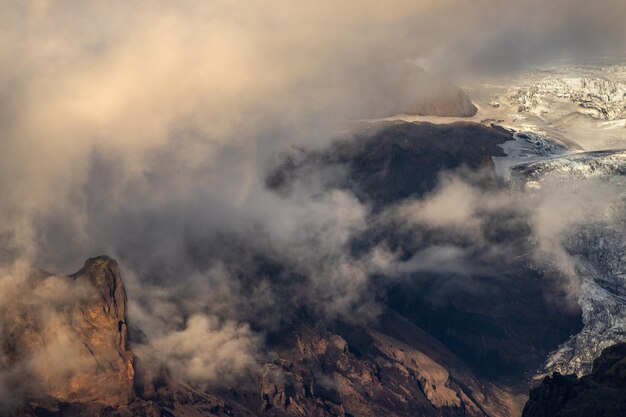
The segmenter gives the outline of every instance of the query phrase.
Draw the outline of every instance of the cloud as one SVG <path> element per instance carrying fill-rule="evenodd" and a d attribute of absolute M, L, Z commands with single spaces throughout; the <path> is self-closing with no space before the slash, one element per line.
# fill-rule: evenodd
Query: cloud
<path fill-rule="evenodd" d="M 195 314 L 187 318 L 184 330 L 167 333 L 163 337 L 152 341 L 149 348 L 154 350 L 156 357 L 164 362 L 175 376 L 183 380 L 198 384 L 218 384 L 223 385 L 235 382 L 242 376 L 249 375 L 258 369 L 258 353 L 260 342 L 247 325 L 231 322 L 221 323 L 218 317 Z"/>
<path fill-rule="evenodd" d="M 578 298 L 578 273 L 581 263 L 604 257 L 600 263 L 612 262 L 607 256 L 605 244 L 583 242 L 589 232 L 601 241 L 610 241 L 617 257 L 626 240 L 617 238 L 625 223 L 626 203 L 620 184 L 591 178 L 565 180 L 556 173 L 554 177 L 549 174 L 534 188 L 520 188 L 512 184 L 490 189 L 475 185 L 474 177 L 480 173 L 461 172 L 442 174 L 438 187 L 424 198 L 406 201 L 391 209 L 387 216 L 404 227 L 417 233 L 417 239 L 423 238 L 425 246 L 408 260 L 396 264 L 396 270 L 408 273 L 415 271 L 429 271 L 444 274 L 470 275 L 477 273 L 496 273 L 496 265 L 507 265 L 522 256 L 546 268 L 556 268 L 569 278 L 567 292 L 574 301 Z"/>
<path fill-rule="evenodd" d="M 599 39 L 608 45 L 624 37 L 605 35 L 622 29 L 611 16 L 620 16 L 621 2 L 607 0 L 591 5 L 561 1 L 506 4 L 491 0 L 471 3 L 450 0 L 414 2 L 396 1 L 387 7 L 350 1 L 304 5 L 279 0 L 270 13 L 264 2 L 186 1 L 174 6 L 166 2 L 140 1 L 116 6 L 100 4 L 29 2 L 3 4 L 0 90 L 5 98 L 1 109 L 3 148 L 1 163 L 3 205 L 0 234 L 9 241 L 10 251 L 63 260 L 70 255 L 55 253 L 52 241 L 65 240 L 77 259 L 90 250 L 76 251 L 93 238 L 94 218 L 141 210 L 139 197 L 157 211 L 177 200 L 184 206 L 192 196 L 202 192 L 207 199 L 219 199 L 222 207 L 210 209 L 228 212 L 250 202 L 250 194 L 260 187 L 262 172 L 285 144 L 302 142 L 321 147 L 337 127 L 337 121 L 360 112 L 384 92 L 400 63 L 410 60 L 429 62 L 434 71 L 457 67 L 462 76 L 470 74 L 474 65 L 507 66 L 515 56 L 526 62 L 531 54 L 547 55 L 580 47 L 583 54 Z M 508 40 L 525 33 L 511 49 Z"/>
<path fill-rule="evenodd" d="M 426 224 L 432 227 L 456 227 L 462 229 L 475 230 L 480 227 L 481 223 L 477 213 L 487 201 L 492 202 L 499 196 L 495 193 L 487 198 L 482 194 L 488 194 L 473 185 L 463 178 L 456 175 L 443 174 L 436 189 L 426 199 L 408 201 L 398 208 L 398 215 L 403 218 L 410 224 Z"/>
<path fill-rule="evenodd" d="M 324 148 L 348 119 L 394 107 L 388 90 L 407 61 L 417 62 L 451 82 L 489 70 L 508 71 L 561 54 L 586 57 L 599 50 L 623 48 L 623 1 L 603 0 L 593 4 L 580 1 L 469 2 L 456 1 L 325 1 L 311 3 L 248 1 L 136 1 L 117 4 L 69 1 L 1 2 L 0 7 L 0 243 L 0 261 L 35 264 L 62 273 L 96 254 L 107 253 L 121 260 L 128 283 L 132 321 L 146 332 L 158 354 L 192 379 L 200 379 L 195 369 L 238 374 L 255 360 L 263 333 L 280 327 L 280 321 L 302 305 L 323 317 L 365 319 L 376 312 L 367 277 L 381 271 L 432 271 L 442 262 L 453 272 L 467 269 L 471 250 L 445 242 L 422 250 L 402 266 L 394 266 L 398 255 L 383 245 L 356 255 L 351 238 L 370 227 L 371 209 L 347 191 L 326 190 L 315 171 L 284 196 L 265 189 L 267 170 L 290 144 Z M 408 224 L 449 230 L 484 241 L 488 214 L 520 203 L 499 193 L 484 193 L 454 177 L 427 199 L 406 204 L 399 213 Z M 555 238 L 583 215 L 554 220 L 554 201 L 546 196 L 536 207 L 523 205 L 521 210 L 530 210 L 541 247 L 550 248 Z M 59 305 L 84 293 L 55 276 L 38 287 L 30 301 Z M 11 306 L 28 279 L 16 271 L 0 279 L 0 307 Z M 213 348 L 203 352 L 192 340 L 197 337 Z M 223 359 L 222 366 L 211 362 L 209 352 Z M 222 343 L 233 347 L 231 357 L 218 346 Z M 417 78 L 410 91 L 424 90 Z"/>

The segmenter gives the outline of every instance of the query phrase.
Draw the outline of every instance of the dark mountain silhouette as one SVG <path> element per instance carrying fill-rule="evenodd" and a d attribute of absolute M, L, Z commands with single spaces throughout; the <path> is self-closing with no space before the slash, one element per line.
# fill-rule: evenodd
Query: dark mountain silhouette
<path fill-rule="evenodd" d="M 540 385 L 531 391 L 529 400 L 523 411 L 523 417 L 579 417 L 622 416 L 626 415 L 626 343 L 620 343 L 603 350 L 602 354 L 594 361 L 592 373 L 579 378 L 574 375 L 562 375 L 556 372 L 551 376 L 547 376 Z"/>

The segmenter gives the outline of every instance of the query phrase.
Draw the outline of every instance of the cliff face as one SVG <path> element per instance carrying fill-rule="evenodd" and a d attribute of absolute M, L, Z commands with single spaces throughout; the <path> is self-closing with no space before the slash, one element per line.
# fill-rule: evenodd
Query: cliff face
<path fill-rule="evenodd" d="M 544 379 L 541 385 L 533 389 L 530 394 L 530 398 L 523 411 L 523 417 L 562 417 L 621 416 L 626 415 L 626 355 L 626 343 L 620 343 L 604 350 L 599 358 L 594 361 L 593 370 L 590 374 L 578 379 L 575 375 L 564 376 L 558 373 Z"/>
<path fill-rule="evenodd" d="M 18 370 L 27 382 L 15 386 L 16 395 L 21 394 L 32 404 L 25 409 L 39 407 L 40 402 L 48 407 L 57 402 L 79 402 L 115 406 L 127 403 L 133 396 L 133 356 L 127 347 L 126 296 L 117 263 L 108 257 L 90 258 L 80 271 L 68 277 L 56 277 L 40 272 L 29 280 L 30 299 L 20 300 L 5 308 L 1 331 L 2 349 L 8 364 Z M 54 298 L 39 299 L 43 294 L 48 295 L 57 292 Z"/>
<path fill-rule="evenodd" d="M 112 404 L 127 402 L 132 396 L 132 384 L 134 374 L 132 353 L 128 350 L 126 294 L 117 262 L 107 257 L 88 259 L 83 269 L 70 277 L 76 280 L 88 280 L 97 291 L 88 303 L 74 310 L 70 319 L 70 323 L 97 366 L 81 375 L 76 382 L 76 396 L 83 399 L 87 396 L 90 401 L 99 401 Z M 67 397 L 73 400 L 72 393 L 68 393 Z"/>

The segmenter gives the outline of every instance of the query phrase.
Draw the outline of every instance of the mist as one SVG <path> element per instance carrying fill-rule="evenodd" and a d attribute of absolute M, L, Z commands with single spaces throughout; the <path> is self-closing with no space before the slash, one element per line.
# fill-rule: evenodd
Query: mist
<path fill-rule="evenodd" d="M 623 1 L 527 1 L 515 3 L 490 0 L 469 3 L 456 0 L 384 3 L 352 1 L 299 4 L 280 0 L 273 2 L 207 1 L 133 1 L 122 4 L 36 1 L 0 2 L 0 259 L 9 267 L 25 264 L 62 275 L 76 271 L 86 258 L 106 253 L 120 261 L 129 292 L 129 320 L 147 336 L 146 353 L 177 370 L 179 379 L 212 384 L 256 371 L 263 355 L 263 336 L 279 328 L 302 306 L 322 318 L 366 322 L 375 318 L 381 307 L 369 289 L 372 274 L 388 273 L 391 281 L 419 271 L 461 274 L 484 269 L 470 254 L 476 248 L 448 243 L 424 248 L 408 261 L 383 242 L 359 254 L 352 251 L 353 239 L 376 221 L 391 221 L 464 235 L 483 245 L 486 215 L 509 210 L 529 221 L 538 256 L 548 253 L 557 257 L 564 272 L 572 269 L 572 256 L 561 246 L 567 227 L 591 219 L 586 211 L 573 210 L 565 219 L 555 215 L 554 207 L 565 202 L 573 207 L 590 193 L 599 206 L 615 197 L 615 189 L 591 186 L 583 191 L 538 192 L 529 200 L 502 190 L 484 192 L 451 172 L 432 194 L 380 213 L 349 190 L 326 186 L 339 173 L 321 169 L 297 180 L 286 195 L 267 188 L 266 177 L 294 148 L 322 149 L 350 127 L 350 120 L 378 116 L 398 106 L 389 90 L 415 64 L 448 85 L 489 73 L 506 74 L 559 57 L 586 58 L 625 49 L 626 35 L 622 20 L 626 7 Z M 39 288 L 35 301 L 70 295 L 61 280 Z M 4 273 L 0 286 L 19 292 L 17 272 Z M 410 89 L 417 101 L 427 82 L 416 76 Z M 1 291 L 0 308 L 13 308 L 16 299 Z M 49 359 L 28 358 L 32 372 L 44 372 L 39 364 Z M 495 245 L 491 250 L 502 256 L 511 248 Z M 1 372 L 0 381 L 16 369 Z M 441 206 L 459 208 L 444 212 Z"/>

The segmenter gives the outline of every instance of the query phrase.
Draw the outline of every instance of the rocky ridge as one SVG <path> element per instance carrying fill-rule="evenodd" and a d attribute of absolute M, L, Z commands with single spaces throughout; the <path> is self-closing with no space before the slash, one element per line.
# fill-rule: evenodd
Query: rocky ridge
<path fill-rule="evenodd" d="M 92 356 L 93 363 L 80 372 L 68 374 L 47 389 L 27 397 L 19 407 L 13 410 L 13 416 L 175 416 L 179 417 L 209 415 L 326 416 L 409 416 L 417 414 L 425 416 L 447 416 L 504 417 L 514 414 L 520 404 L 520 398 L 475 377 L 463 363 L 435 340 L 395 313 L 385 313 L 373 327 L 338 323 L 326 325 L 301 323 L 283 335 L 282 342 L 266 353 L 273 359 L 262 366 L 262 371 L 238 387 L 207 389 L 194 388 L 163 373 L 147 372 L 151 364 L 141 364 L 141 357 L 135 358 L 127 347 L 126 296 L 117 264 L 109 257 L 89 259 L 82 270 L 68 277 L 72 280 L 84 280 L 92 285 L 86 302 L 73 305 L 68 311 L 67 322 L 72 336 L 84 346 L 84 356 Z M 21 330 L 12 332 L 14 350 L 23 352 L 33 348 L 29 332 Z"/>

